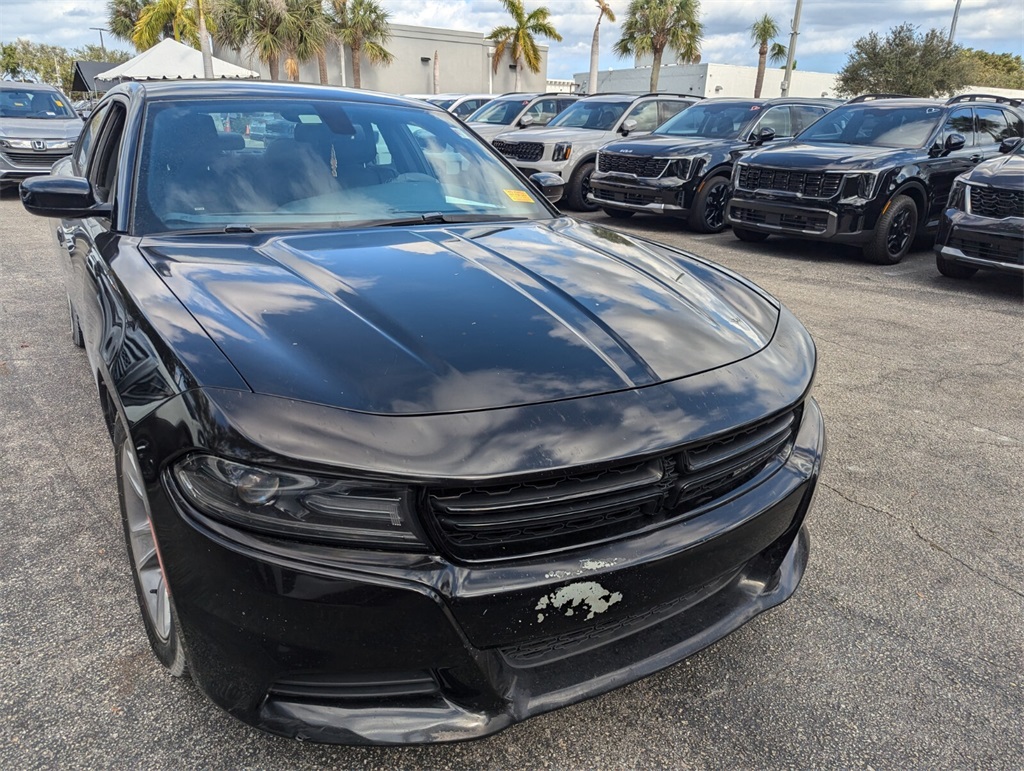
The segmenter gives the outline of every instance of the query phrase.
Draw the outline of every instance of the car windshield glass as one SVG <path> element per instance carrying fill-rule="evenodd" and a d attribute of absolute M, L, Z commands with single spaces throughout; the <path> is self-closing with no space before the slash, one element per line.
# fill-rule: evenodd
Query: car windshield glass
<path fill-rule="evenodd" d="M 456 100 L 449 98 L 444 99 L 432 99 L 426 100 L 429 102 L 443 109 L 449 109 L 453 105 Z"/>
<path fill-rule="evenodd" d="M 732 138 L 738 136 L 743 127 L 761 114 L 762 108 L 760 104 L 728 104 L 698 103 L 680 113 L 656 130 L 654 134 L 676 136 L 688 136 L 708 138 Z"/>
<path fill-rule="evenodd" d="M 147 107 L 132 230 L 138 234 L 178 230 L 243 229 L 377 225 L 419 220 L 448 222 L 551 217 L 550 211 L 535 192 L 492 156 L 475 137 L 447 113 L 401 106 L 282 98 L 153 102 Z"/>
<path fill-rule="evenodd" d="M 583 100 L 574 103 L 548 124 L 549 127 L 565 127 L 582 128 L 607 131 L 611 130 L 629 106 L 630 102 L 606 102 Z"/>
<path fill-rule="evenodd" d="M 520 113 L 529 103 L 530 99 L 508 99 L 506 100 L 493 100 L 479 109 L 468 118 L 466 122 L 476 122 L 497 125 L 510 125 Z"/>
<path fill-rule="evenodd" d="M 944 115 L 940 106 L 886 107 L 871 107 L 858 104 L 840 107 L 827 114 L 797 136 L 800 141 L 823 143 L 836 143 L 898 148 L 908 148 L 923 147 Z"/>
<path fill-rule="evenodd" d="M 20 89 L 14 90 L 2 89 L 0 93 L 0 117 L 38 119 L 62 119 L 75 118 L 76 114 L 62 95 L 54 91 L 39 89 Z"/>

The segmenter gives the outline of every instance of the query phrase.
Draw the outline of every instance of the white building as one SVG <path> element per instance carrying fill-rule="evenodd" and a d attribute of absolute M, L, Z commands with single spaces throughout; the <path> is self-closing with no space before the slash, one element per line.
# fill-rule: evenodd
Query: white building
<path fill-rule="evenodd" d="M 663 65 L 659 75 L 658 91 L 669 93 L 690 94 L 707 97 L 753 97 L 757 67 L 721 64 L 701 63 Z M 599 71 L 596 88 L 589 88 L 589 72 L 575 73 L 574 78 L 581 92 L 591 93 L 604 92 L 648 92 L 650 84 L 651 67 L 641 67 Z M 836 74 L 793 70 L 789 96 L 812 97 L 835 96 Z M 781 88 L 785 73 L 782 69 L 768 67 L 765 72 L 761 95 L 766 98 L 781 96 Z"/>
<path fill-rule="evenodd" d="M 492 69 L 493 46 L 483 33 L 391 24 L 391 38 L 386 47 L 395 57 L 394 63 L 386 67 L 373 65 L 363 57 L 361 64 L 361 88 L 393 93 L 505 93 L 513 90 L 515 81 L 515 66 L 507 56 L 494 73 Z M 347 48 L 343 73 L 337 43 L 332 42 L 327 49 L 329 84 L 352 86 L 351 53 Z M 520 91 L 545 92 L 547 82 L 547 46 L 540 45 L 540 71 L 536 75 L 524 66 L 520 76 Z M 219 46 L 214 48 L 216 56 L 260 72 L 263 79 L 269 79 L 269 68 L 246 49 L 240 53 Z M 318 65 L 316 59 L 300 64 L 299 81 L 319 83 Z M 436 92 L 433 83 L 435 54 L 438 62 L 439 77 Z M 283 60 L 278 77 L 285 78 Z"/>

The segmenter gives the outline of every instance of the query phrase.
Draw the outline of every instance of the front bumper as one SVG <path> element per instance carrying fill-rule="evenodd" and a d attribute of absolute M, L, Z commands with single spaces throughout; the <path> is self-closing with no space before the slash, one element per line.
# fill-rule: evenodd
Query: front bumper
<path fill-rule="evenodd" d="M 511 163 L 525 175 L 529 176 L 535 173 L 543 172 L 556 174 L 567 181 L 572 171 L 570 160 L 560 161 L 554 161 L 543 159 L 532 161 L 519 160 L 513 157 L 505 156 L 506 160 Z M 544 150 L 545 155 L 550 154 L 550 149 L 546 146 Z"/>
<path fill-rule="evenodd" d="M 791 454 L 783 466 L 765 480 L 696 517 L 602 545 L 541 558 L 485 565 L 458 565 L 431 554 L 396 554 L 287 543 L 238 531 L 193 512 L 159 476 L 149 487 L 154 522 L 194 680 L 216 703 L 241 720 L 276 734 L 323 742 L 395 744 L 462 740 L 485 736 L 518 721 L 618 687 L 684 659 L 791 596 L 804 572 L 809 547 L 804 522 L 814 494 L 826 443 L 818 406 L 808 397 Z"/>
<path fill-rule="evenodd" d="M 685 182 L 677 177 L 666 177 L 654 179 L 635 178 L 629 179 L 617 175 L 596 173 L 591 178 L 591 193 L 588 199 L 595 204 L 610 208 L 639 212 L 681 217 L 687 215 L 693 199 L 693 184 Z"/>
<path fill-rule="evenodd" d="M 994 270 L 1017 275 L 1024 275 L 1024 217 L 1011 217 L 1003 219 L 996 219 L 970 214 L 958 209 L 947 209 L 941 218 L 935 248 L 936 253 L 945 260 L 966 266 Z"/>
<path fill-rule="evenodd" d="M 735 189 L 726 209 L 726 219 L 731 226 L 754 231 L 819 240 L 831 240 L 842 243 L 863 244 L 871 239 L 877 216 L 866 203 L 843 204 L 817 199 L 792 200 L 780 198 L 763 199 Z"/>

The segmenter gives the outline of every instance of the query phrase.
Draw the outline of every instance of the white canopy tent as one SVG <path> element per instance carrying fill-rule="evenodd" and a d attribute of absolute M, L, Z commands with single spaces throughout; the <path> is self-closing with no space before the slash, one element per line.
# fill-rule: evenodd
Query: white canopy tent
<path fill-rule="evenodd" d="M 202 56 L 200 51 L 169 38 L 114 68 L 94 76 L 96 80 L 109 81 L 159 80 L 164 79 L 202 79 L 204 75 Z M 213 58 L 213 72 L 215 78 L 254 79 L 259 78 L 259 73 L 233 64 L 217 58 Z"/>

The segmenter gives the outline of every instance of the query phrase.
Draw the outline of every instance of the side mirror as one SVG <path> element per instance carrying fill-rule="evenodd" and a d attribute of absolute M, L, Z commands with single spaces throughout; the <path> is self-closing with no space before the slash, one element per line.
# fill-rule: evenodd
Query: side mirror
<path fill-rule="evenodd" d="M 91 183 L 87 179 L 78 177 L 39 176 L 27 179 L 21 183 L 20 194 L 23 205 L 28 212 L 40 216 L 70 219 L 77 219 L 93 217 L 109 217 L 111 212 L 111 204 L 97 202 Z"/>
<path fill-rule="evenodd" d="M 769 127 L 763 127 L 760 131 L 754 138 L 754 145 L 760 145 L 772 141 L 776 138 L 776 134 L 775 130 Z"/>
<path fill-rule="evenodd" d="M 624 136 L 628 136 L 629 133 L 635 130 L 638 124 L 635 119 L 628 119 L 624 121 L 620 128 L 620 133 Z"/>
<path fill-rule="evenodd" d="M 964 135 L 957 133 L 951 133 L 946 139 L 944 145 L 945 151 L 950 152 L 962 149 L 966 144 L 966 138 Z"/>
<path fill-rule="evenodd" d="M 1009 137 L 1002 140 L 999 146 L 999 152 L 1003 154 L 1007 154 L 1011 153 L 1019 147 L 1024 140 L 1022 137 Z"/>
<path fill-rule="evenodd" d="M 552 203 L 557 203 L 562 199 L 565 185 L 565 181 L 557 174 L 546 172 L 537 172 L 529 176 L 531 182 L 541 193 L 546 199 Z"/>
<path fill-rule="evenodd" d="M 518 126 L 521 128 L 526 128 L 535 123 L 535 119 L 533 116 L 527 115 L 519 119 Z"/>

